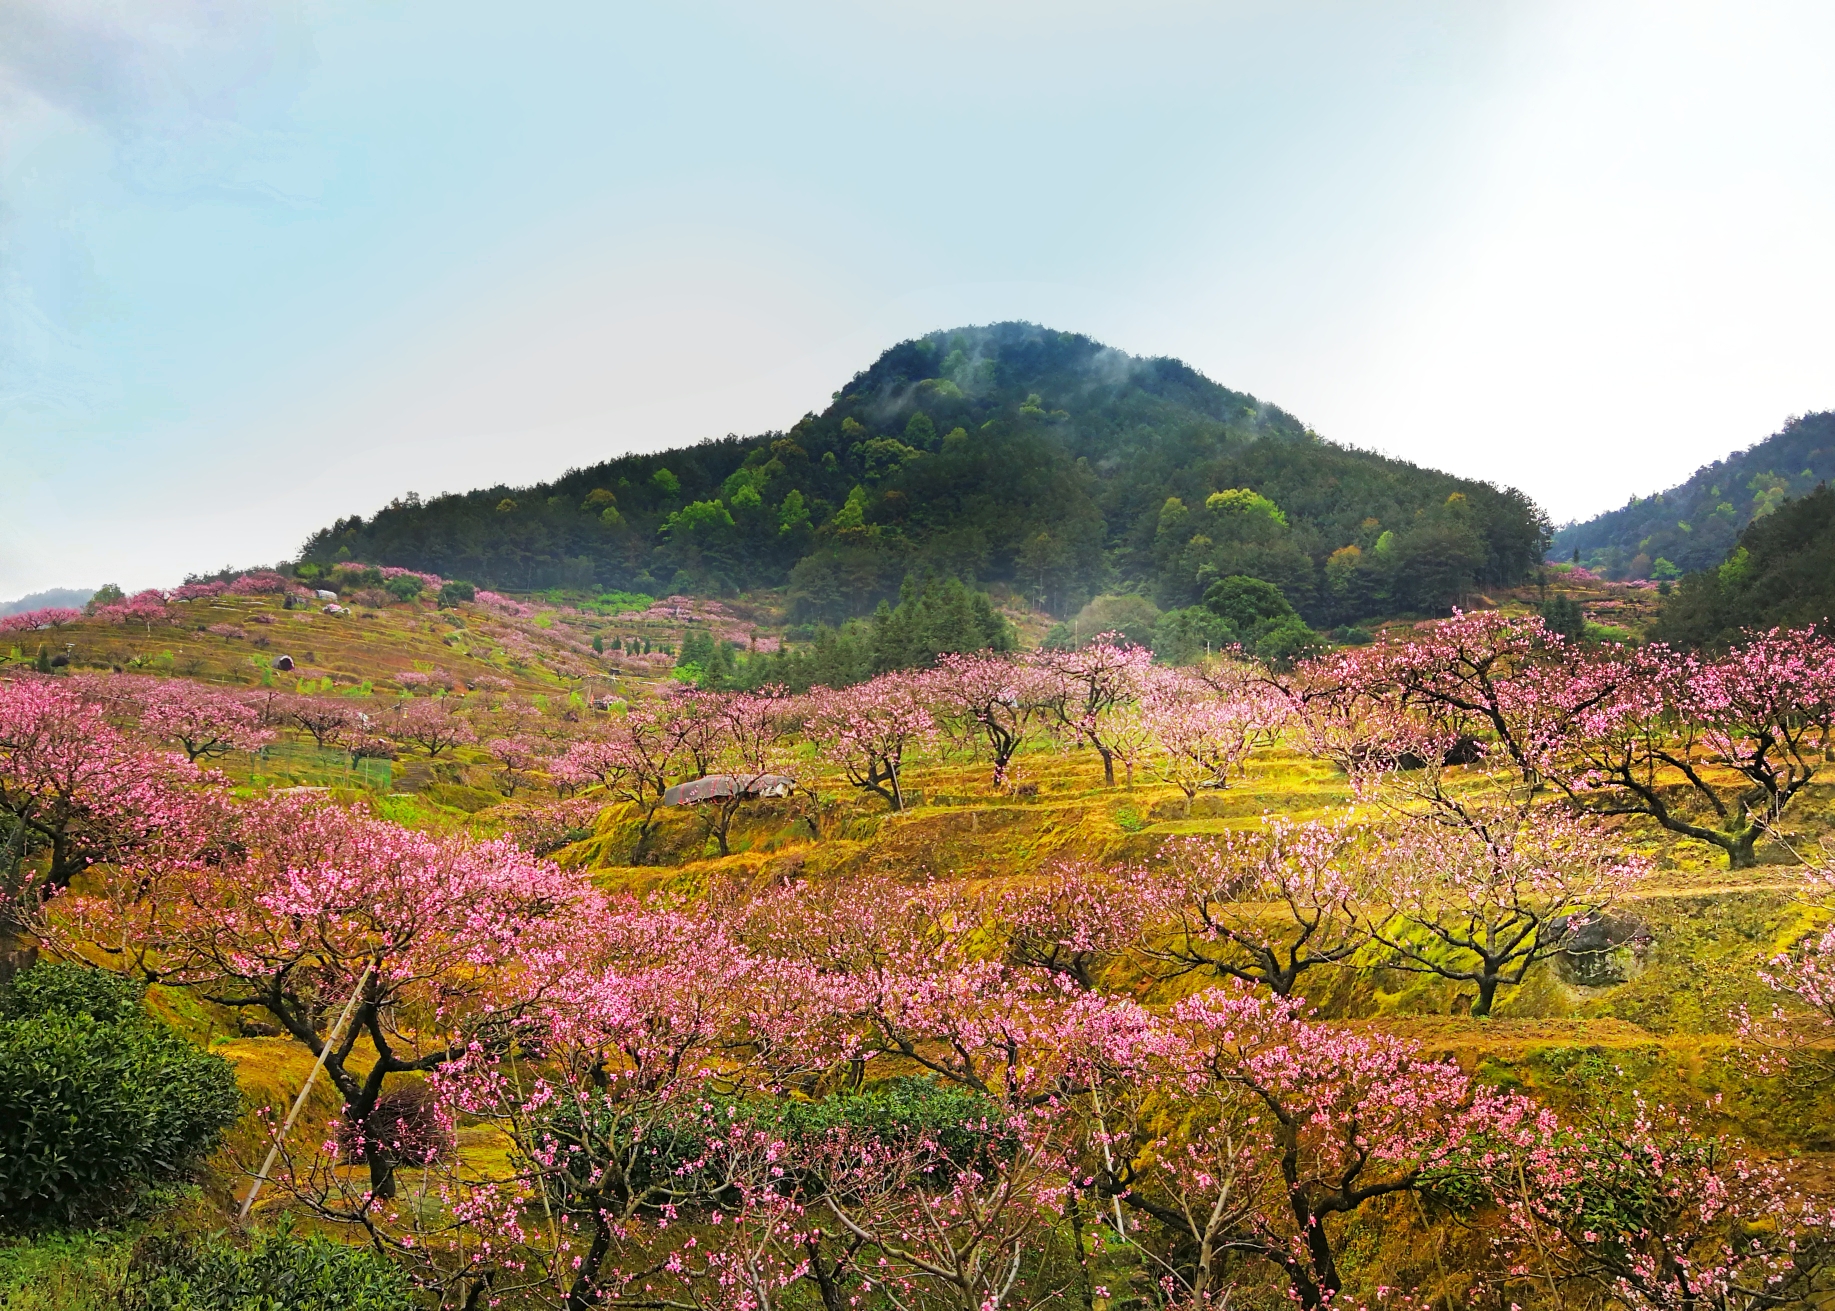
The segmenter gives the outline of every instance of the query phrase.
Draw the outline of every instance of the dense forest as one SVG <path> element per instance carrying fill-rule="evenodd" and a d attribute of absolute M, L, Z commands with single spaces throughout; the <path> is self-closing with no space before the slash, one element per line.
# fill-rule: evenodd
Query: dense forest
<path fill-rule="evenodd" d="M 1747 525 L 1771 513 L 1791 497 L 1801 497 L 1821 482 L 1835 477 L 1835 412 L 1818 412 L 1791 419 L 1781 431 L 1747 449 L 1699 469 L 1685 483 L 1582 523 L 1566 526 L 1556 534 L 1554 549 L 1561 558 L 1573 557 L 1606 578 L 1674 580 L 1683 574 L 1714 568 L 1726 557 Z"/>
<path fill-rule="evenodd" d="M 1069 615 L 1102 590 L 1138 591 L 1166 609 L 1193 606 L 1216 580 L 1241 575 L 1271 581 L 1308 622 L 1328 626 L 1394 610 L 1441 611 L 1475 589 L 1518 581 L 1541 560 L 1548 526 L 1524 494 L 1323 441 L 1288 413 L 1217 385 L 1175 359 L 1133 357 L 1078 335 L 1008 323 L 932 334 L 897 345 L 791 430 L 612 460 L 537 486 L 398 500 L 369 519 L 347 517 L 309 538 L 302 559 L 323 564 L 348 558 L 431 571 L 501 588 L 612 587 L 659 593 L 719 594 L 786 585 L 796 621 L 836 623 L 871 611 L 914 572 L 1009 584 L 1052 613 Z"/>
<path fill-rule="evenodd" d="M 1753 521 L 1740 536 L 1736 546 L 1719 566 L 1694 572 L 1683 579 L 1660 614 L 1651 632 L 1652 638 L 1685 647 L 1722 647 L 1736 642 L 1744 630 L 1766 630 L 1776 626 L 1828 625 L 1835 614 L 1835 493 L 1824 483 L 1799 499 L 1787 501 L 1773 513 Z"/>

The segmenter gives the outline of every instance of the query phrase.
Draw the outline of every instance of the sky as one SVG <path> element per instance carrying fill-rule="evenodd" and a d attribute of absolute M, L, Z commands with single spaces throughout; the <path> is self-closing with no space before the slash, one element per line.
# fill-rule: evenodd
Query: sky
<path fill-rule="evenodd" d="M 1296 414 L 1326 438 L 1523 488 L 1561 523 L 1649 493 L 1835 399 L 1835 7 L 1824 3 L 1085 3 L 471 3 L 467 0 L 8 0 L 0 6 L 0 599 L 53 586 L 174 585 L 185 573 L 289 558 L 316 527 L 402 496 L 533 481 L 625 452 L 790 426 L 897 340 L 958 325 L 1025 318 L 1140 354 L 1167 354 Z"/>

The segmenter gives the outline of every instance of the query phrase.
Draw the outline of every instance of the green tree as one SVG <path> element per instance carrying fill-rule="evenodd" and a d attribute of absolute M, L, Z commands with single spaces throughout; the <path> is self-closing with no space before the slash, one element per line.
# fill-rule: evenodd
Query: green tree
<path fill-rule="evenodd" d="M 1558 595 L 1550 598 L 1538 608 L 1546 628 L 1572 641 L 1582 640 L 1585 636 L 1586 622 L 1582 608 L 1572 596 Z"/>

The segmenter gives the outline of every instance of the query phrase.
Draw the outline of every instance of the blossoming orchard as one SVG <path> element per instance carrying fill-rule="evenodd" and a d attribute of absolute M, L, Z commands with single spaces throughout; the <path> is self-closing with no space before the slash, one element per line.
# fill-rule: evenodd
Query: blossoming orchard
<path fill-rule="evenodd" d="M 0 849 L 6 961 L 69 960 L 137 980 L 237 1063 L 248 1109 L 213 1159 L 204 1204 L 310 1227 L 386 1257 L 427 1306 L 621 1307 L 687 1311 L 1472 1306 L 1746 1309 L 1835 1305 L 1835 1140 L 1827 1126 L 1835 977 L 1828 819 L 1835 645 L 1815 631 L 1766 631 L 1718 656 L 1570 641 L 1531 615 L 1472 612 L 1276 670 L 1232 650 L 1173 668 L 1111 633 L 1075 648 L 953 654 L 839 689 L 715 691 L 671 680 L 634 635 L 592 645 L 572 617 L 486 592 L 413 612 L 419 667 L 345 674 L 319 654 L 361 623 L 277 574 L 0 620 L 16 644 L 97 629 L 144 641 L 196 613 L 189 635 L 237 654 L 236 676 L 187 676 L 179 662 L 0 670 Z M 439 594 L 445 579 L 382 569 L 375 608 Z"/>

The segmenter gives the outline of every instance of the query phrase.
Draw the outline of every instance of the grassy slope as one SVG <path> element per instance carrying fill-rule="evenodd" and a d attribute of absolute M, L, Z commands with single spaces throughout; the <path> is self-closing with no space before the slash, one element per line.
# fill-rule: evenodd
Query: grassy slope
<path fill-rule="evenodd" d="M 1493 1020 L 1454 1017 L 1452 986 L 1369 968 L 1316 971 L 1304 988 L 1325 1014 L 1407 1035 L 1497 1084 L 1527 1088 L 1561 1106 L 1593 1104 L 1640 1090 L 1653 1099 L 1709 1105 L 1722 1122 L 1762 1144 L 1829 1168 L 1828 1089 L 1813 1079 L 1757 1075 L 1732 1057 L 1735 1008 L 1770 1004 L 1756 971 L 1766 958 L 1798 938 L 1816 917 L 1795 900 L 1795 874 L 1777 849 L 1759 870 L 1728 874 L 1714 851 L 1629 822 L 1619 838 L 1657 860 L 1661 878 L 1628 907 L 1655 939 L 1622 986 L 1573 988 L 1545 966 L 1502 995 Z M 1019 778 L 1037 785 L 1037 797 L 995 796 L 985 766 L 961 762 L 919 762 L 906 775 L 920 802 L 899 816 L 830 778 L 815 809 L 805 800 L 756 803 L 737 825 L 732 856 L 714 858 L 697 815 L 666 811 L 644 865 L 631 865 L 632 817 L 618 807 L 602 812 L 593 836 L 562 853 L 609 887 L 686 890 L 787 875 L 842 879 L 867 869 L 911 878 L 1036 879 L 1057 860 L 1147 861 L 1166 840 L 1261 824 L 1264 815 L 1316 818 L 1351 804 L 1346 782 L 1327 765 L 1282 748 L 1258 752 L 1236 785 L 1188 805 L 1174 789 L 1146 783 L 1105 790 L 1093 755 L 1042 748 L 1021 757 Z M 266 667 L 283 648 L 308 665 L 295 675 L 355 696 L 390 697 L 395 673 L 439 669 L 466 683 L 481 676 L 508 679 L 518 695 L 558 702 L 576 692 L 644 695 L 667 673 L 668 659 L 585 661 L 576 644 L 592 634 L 679 643 L 680 625 L 629 616 L 508 620 L 468 606 L 454 618 L 421 606 L 392 606 L 351 618 L 281 612 L 267 599 L 234 599 L 177 606 L 189 627 L 142 630 L 84 622 L 45 636 L 72 643 L 77 666 L 130 668 L 241 684 L 291 682 Z M 156 989 L 154 1003 L 167 1018 L 236 1063 L 251 1107 L 284 1108 L 311 1063 L 295 1043 L 243 1034 L 233 1017 Z M 478 802 L 496 802 L 485 757 L 472 750 L 451 763 L 403 762 L 396 784 L 417 794 L 363 795 L 380 812 L 410 825 L 494 832 L 508 807 L 440 804 L 472 785 Z M 1461 1237 L 1402 1207 L 1375 1216 L 1364 1265 L 1371 1277 L 1436 1282 L 1427 1262 L 1458 1271 Z M 79 1267 L 105 1273 L 121 1254 L 105 1245 L 65 1251 L 54 1244 L 0 1258 L 0 1305 L 37 1305 L 6 1289 L 57 1287 Z M 213 1164 L 201 1195 L 160 1222 L 208 1229 L 219 1220 L 262 1141 L 257 1121 L 247 1116 Z M 1829 833 L 1835 785 L 1821 784 L 1802 800 L 1793 824 L 1805 841 Z M 1596 615 L 1648 606 L 1646 594 L 1599 586 L 1576 590 Z M 313 1095 L 303 1134 L 320 1133 L 338 1105 L 324 1086 Z M 503 1144 L 473 1139 L 464 1150 L 483 1169 L 500 1159 Z M 219 637 L 198 628 L 233 622 L 251 637 Z M 1524 606 L 1536 598 L 1529 592 L 1491 599 Z M 1111 982 L 1140 992 L 1146 980 L 1117 976 Z"/>

